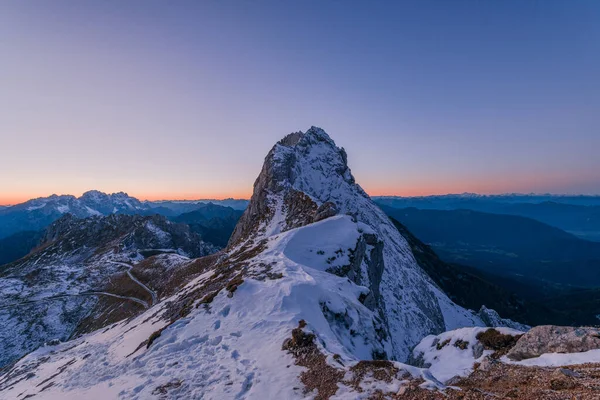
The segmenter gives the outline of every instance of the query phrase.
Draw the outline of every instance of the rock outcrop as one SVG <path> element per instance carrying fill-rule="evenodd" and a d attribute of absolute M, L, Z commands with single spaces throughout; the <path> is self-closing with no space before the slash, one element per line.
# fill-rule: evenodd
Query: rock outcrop
<path fill-rule="evenodd" d="M 517 361 L 537 357 L 545 353 L 574 353 L 583 352 L 596 349 L 600 349 L 600 328 L 584 327 L 570 327 L 562 326 L 544 325 L 533 328 L 519 339 L 514 347 L 508 352 L 507 356 L 509 359 Z"/>

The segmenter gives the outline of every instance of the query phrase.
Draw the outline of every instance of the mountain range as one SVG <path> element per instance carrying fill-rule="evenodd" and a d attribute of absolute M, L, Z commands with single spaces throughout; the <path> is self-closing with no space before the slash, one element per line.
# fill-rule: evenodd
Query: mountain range
<path fill-rule="evenodd" d="M 293 385 L 280 383 L 297 381 L 303 370 L 290 353 L 282 352 L 281 347 L 297 326 L 312 330 L 322 357 L 338 357 L 341 366 L 372 359 L 408 360 L 412 348 L 425 336 L 465 326 L 486 326 L 486 321 L 521 328 L 525 326 L 503 319 L 485 309 L 478 313 L 456 305 L 420 267 L 408 243 L 392 222 L 356 183 L 347 165 L 347 153 L 336 145 L 322 129 L 316 128 L 286 136 L 267 155 L 249 204 L 240 219 L 224 252 L 201 260 L 196 275 L 186 276 L 186 284 L 165 286 L 178 287 L 171 296 L 160 301 L 138 298 L 151 307 L 137 316 L 116 323 L 101 312 L 90 324 L 96 329 L 107 323 L 109 327 L 53 347 L 44 347 L 23 358 L 0 379 L 0 392 L 20 397 L 61 392 L 65 396 L 98 395 L 140 398 L 165 390 L 179 397 L 236 397 L 289 398 L 303 393 Z M 76 251 L 76 260 L 91 257 L 91 271 L 100 263 L 115 262 L 116 268 L 127 264 L 152 277 L 148 269 L 162 268 L 164 254 L 146 256 L 129 242 L 131 235 L 120 236 L 107 253 L 75 241 L 79 235 L 52 244 L 53 251 L 38 249 L 39 258 Z M 45 263 L 30 256 L 3 272 L 12 280 L 17 276 L 27 277 L 36 264 Z M 152 237 L 164 237 L 165 227 L 144 217 L 115 216 L 95 218 L 138 218 Z M 61 238 L 57 233 L 77 219 L 70 216 L 46 233 L 49 238 Z M 188 270 L 199 261 L 177 261 L 174 268 Z M 90 290 L 95 286 L 84 279 L 84 287 L 76 290 Z M 75 272 L 67 268 L 60 268 L 63 277 Z M 59 292 L 70 291 L 69 279 L 61 278 L 67 285 Z M 170 283 L 173 277 L 157 274 Z M 27 373 L 27 384 L 20 379 Z M 174 242 L 166 247 L 179 247 Z"/>
<path fill-rule="evenodd" d="M 167 254 L 172 262 L 214 253 L 218 249 L 203 241 L 184 224 L 175 224 L 160 216 L 149 217 L 122 215 L 98 216 L 82 219 L 66 214 L 50 226 L 44 233 L 37 247 L 24 258 L 4 266 L 0 271 L 0 340 L 3 344 L 3 350 L 0 355 L 0 368 L 50 340 L 66 340 L 72 336 L 129 316 L 152 305 L 155 301 L 131 274 L 135 263 L 150 255 Z"/>
<path fill-rule="evenodd" d="M 230 199 L 220 200 L 172 201 L 161 201 L 155 202 L 141 201 L 122 192 L 109 194 L 94 190 L 85 193 L 79 197 L 68 195 L 52 195 L 48 197 L 34 199 L 13 206 L 0 208 L 0 239 L 21 231 L 38 231 L 45 228 L 63 215 L 71 214 L 79 218 L 112 214 L 151 215 L 157 214 L 167 216 L 175 216 L 187 212 L 193 211 L 208 203 L 236 209 L 244 208 L 248 201 Z"/>
<path fill-rule="evenodd" d="M 400 197 L 390 196 L 373 198 L 380 205 L 396 208 L 414 208 L 426 210 L 469 210 L 497 214 L 522 216 L 533 219 L 569 232 L 583 239 L 600 241 L 600 196 L 538 195 L 523 195 L 519 194 L 491 195 L 462 194 L 464 195 L 450 195 L 415 197 Z"/>
<path fill-rule="evenodd" d="M 118 214 L 88 216 L 64 215 L 46 228 L 42 241 L 31 253 L 1 269 L 0 335 L 10 350 L 0 377 L 0 397 L 9 399 L 42 398 L 212 399 L 371 398 L 443 399 L 500 397 L 485 385 L 522 369 L 548 378 L 550 372 L 535 368 L 546 361 L 530 360 L 550 352 L 551 335 L 512 320 L 505 313 L 525 318 L 526 303 L 479 277 L 443 261 L 400 222 L 389 217 L 356 182 L 348 165 L 347 154 L 321 128 L 288 134 L 269 151 L 254 186 L 252 197 L 241 216 L 233 210 L 210 204 L 172 217 Z M 553 365 L 583 364 L 600 358 L 595 351 L 597 331 L 574 333 L 576 328 L 568 328 L 560 339 L 568 350 Z M 213 220 L 224 226 L 238 220 L 223 250 L 204 241 L 192 226 L 211 227 Z M 577 386 L 565 386 L 562 372 L 553 390 L 569 390 Z M 460 380 L 471 374 L 484 374 L 479 383 Z M 526 347 L 527 341 L 549 344 L 542 349 Z M 481 303 L 482 298 L 500 308 L 502 315 Z M 518 355 L 511 362 L 500 357 L 510 352 Z M 575 350 L 576 337 L 587 339 Z M 588 373 L 572 372 L 585 380 Z"/>

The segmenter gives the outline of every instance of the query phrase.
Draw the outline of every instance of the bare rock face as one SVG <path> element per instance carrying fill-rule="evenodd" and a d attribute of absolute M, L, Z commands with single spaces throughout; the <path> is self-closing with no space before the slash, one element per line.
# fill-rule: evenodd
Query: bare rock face
<path fill-rule="evenodd" d="M 314 222 L 317 222 L 333 216 L 337 215 L 338 211 L 337 206 L 332 202 L 325 202 L 317 209 L 314 218 L 313 217 Z"/>
<path fill-rule="evenodd" d="M 587 351 L 600 348 L 600 329 L 589 327 L 570 327 L 546 325 L 544 326 L 538 326 L 533 328 L 519 339 L 516 345 L 507 353 L 507 357 L 516 361 L 540 356 L 545 353 L 574 353 Z"/>
<path fill-rule="evenodd" d="M 489 309 L 483 305 L 479 310 L 478 315 L 487 327 L 507 327 L 515 329 L 522 331 L 527 331 L 531 328 L 527 325 L 516 322 L 509 319 L 501 318 L 499 314 L 495 310 Z"/>

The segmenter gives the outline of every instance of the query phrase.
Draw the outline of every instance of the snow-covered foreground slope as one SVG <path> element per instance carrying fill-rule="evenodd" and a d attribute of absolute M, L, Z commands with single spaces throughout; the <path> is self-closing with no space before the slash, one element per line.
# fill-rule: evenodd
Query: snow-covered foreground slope
<path fill-rule="evenodd" d="M 535 336 L 535 328 L 527 333 L 509 328 L 491 328 L 471 327 L 445 332 L 439 335 L 430 335 L 423 339 L 413 350 L 413 363 L 427 369 L 435 379 L 448 385 L 465 384 L 461 379 L 472 375 L 475 370 L 479 374 L 473 381 L 491 381 L 492 385 L 495 380 L 500 381 L 499 377 L 508 374 L 513 367 L 524 376 L 531 376 L 532 372 L 519 367 L 543 368 L 534 370 L 541 375 L 551 375 L 552 379 L 565 379 L 564 375 L 573 378 L 583 378 L 581 374 L 565 369 L 553 370 L 547 367 L 562 367 L 588 364 L 596 381 L 591 389 L 597 392 L 597 370 L 600 362 L 600 349 L 567 353 L 542 353 L 534 357 L 516 361 L 510 359 L 511 349 L 515 348 L 523 341 L 532 341 L 527 336 Z M 551 399 L 560 398 L 597 398 L 597 393 L 595 397 L 575 392 L 568 394 L 547 393 L 543 396 L 518 397 L 515 393 L 508 397 L 527 398 L 546 398 Z M 574 344 L 585 343 L 584 335 L 574 335 L 562 342 L 567 347 L 569 339 Z M 572 389 L 578 386 L 574 381 L 566 385 L 554 384 L 551 389 Z M 515 384 L 527 384 L 527 379 L 521 379 Z M 544 343 L 536 339 L 537 343 Z M 471 386 L 472 382 L 465 386 Z M 578 328 L 568 328 L 574 330 Z"/>
<path fill-rule="evenodd" d="M 261 279 L 246 278 L 231 295 L 229 290 L 221 290 L 210 303 L 198 306 L 200 298 L 191 305 L 189 314 L 171 323 L 162 316 L 168 309 L 169 301 L 161 303 L 132 320 L 114 324 L 106 329 L 57 346 L 45 347 L 24 358 L 0 380 L 0 397 L 20 399 L 35 393 L 42 398 L 78 399 L 83 398 L 152 398 L 164 392 L 171 398 L 299 398 L 304 396 L 299 376 L 303 369 L 295 365 L 293 357 L 282 350 L 282 345 L 302 319 L 307 323 L 305 330 L 316 333 L 319 346 L 337 368 L 345 368 L 333 361 L 334 353 L 348 366 L 362 359 L 371 359 L 372 353 L 390 345 L 378 337 L 377 315 L 358 300 L 369 290 L 344 278 L 324 271 L 330 265 L 326 260 L 338 249 L 352 248 L 360 236 L 359 225 L 348 216 L 339 216 L 271 237 L 261 253 L 248 261 L 256 272 L 268 264 L 271 278 Z M 215 271 L 209 270 L 189 284 L 182 292 L 190 292 L 214 278 Z M 429 377 L 428 373 L 417 368 L 396 364 L 414 375 Z M 148 348 L 144 341 L 165 327 Z M 426 385 L 437 385 L 434 379 L 427 378 Z M 354 389 L 346 387 L 343 392 L 350 393 Z M 326 234 L 325 244 L 319 239 Z"/>

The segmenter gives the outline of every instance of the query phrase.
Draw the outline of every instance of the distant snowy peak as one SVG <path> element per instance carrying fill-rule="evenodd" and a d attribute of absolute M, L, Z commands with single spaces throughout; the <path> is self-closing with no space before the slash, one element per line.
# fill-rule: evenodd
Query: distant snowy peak
<path fill-rule="evenodd" d="M 140 210 L 147 210 L 149 207 L 140 202 L 139 200 L 122 192 L 107 194 L 97 191 L 88 191 L 81 196 L 78 200 L 84 205 L 105 215 L 118 212 L 134 212 Z"/>
<path fill-rule="evenodd" d="M 109 194 L 94 190 L 84 193 L 80 198 L 70 195 L 52 195 L 47 197 L 34 199 L 28 201 L 5 209 L 6 212 L 19 211 L 31 212 L 36 211 L 47 215 L 52 214 L 65 214 L 69 213 L 81 218 L 90 216 L 107 215 L 114 213 L 132 213 L 150 209 L 150 207 L 142 203 L 137 199 L 122 192 Z"/>

